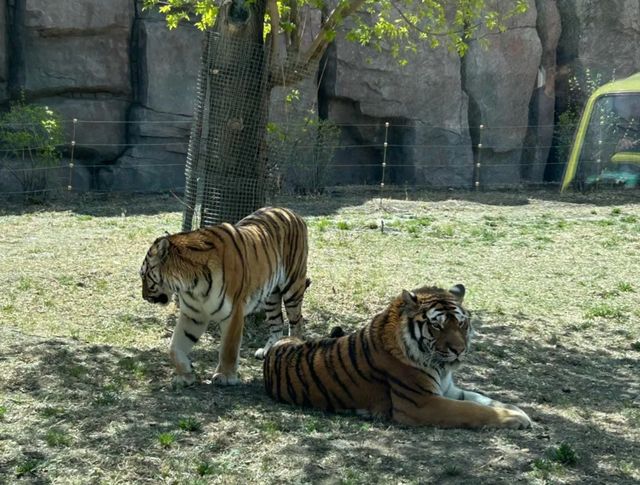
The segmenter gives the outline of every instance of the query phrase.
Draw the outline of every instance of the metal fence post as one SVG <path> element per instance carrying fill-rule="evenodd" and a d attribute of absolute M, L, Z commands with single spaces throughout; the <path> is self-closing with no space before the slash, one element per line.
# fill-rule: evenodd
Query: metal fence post
<path fill-rule="evenodd" d="M 77 118 L 73 118 L 72 138 L 71 142 L 70 155 L 70 160 L 68 165 L 69 169 L 69 175 L 67 189 L 68 193 L 72 190 L 74 162 L 74 158 L 76 142 L 76 131 L 78 120 Z"/>
<path fill-rule="evenodd" d="M 388 140 L 388 131 L 390 123 L 385 121 L 385 131 L 383 147 L 383 154 L 382 167 L 380 188 L 379 197 L 380 201 L 380 205 L 382 205 L 382 194 L 384 187 L 385 183 L 386 165 L 387 156 Z"/>
<path fill-rule="evenodd" d="M 477 155 L 475 167 L 475 180 L 474 184 L 475 190 L 480 190 L 481 170 L 481 166 L 482 150 L 483 144 L 482 144 L 484 125 L 480 123 L 479 128 L 479 141 L 477 147 Z"/>

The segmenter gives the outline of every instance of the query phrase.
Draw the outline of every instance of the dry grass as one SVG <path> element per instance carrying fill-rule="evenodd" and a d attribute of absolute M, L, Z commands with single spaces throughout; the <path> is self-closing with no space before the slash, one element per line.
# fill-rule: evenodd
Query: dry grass
<path fill-rule="evenodd" d="M 251 358 L 264 333 L 256 325 L 248 327 L 240 363 L 244 384 L 235 388 L 216 388 L 204 383 L 188 390 L 170 391 L 166 345 L 175 320 L 175 309 L 155 307 L 141 300 L 138 268 L 150 242 L 165 231 L 180 229 L 179 205 L 172 199 L 143 197 L 132 200 L 77 199 L 26 212 L 9 205 L 0 208 L 0 364 L 0 483 L 452 483 L 636 483 L 640 478 L 640 364 L 640 207 L 633 193 L 565 197 L 543 193 L 412 193 L 413 200 L 372 199 L 366 194 L 281 202 L 307 216 L 311 236 L 310 275 L 313 281 L 304 306 L 311 334 L 325 334 L 334 323 L 353 328 L 368 320 L 402 289 L 429 283 L 448 285 L 463 282 L 468 290 L 467 306 L 475 313 L 479 332 L 468 365 L 460 369 L 458 382 L 527 409 L 537 426 L 527 431 L 409 429 L 387 423 L 297 409 L 271 402 L 262 391 L 260 363 Z M 205 378 L 215 365 L 216 330 L 195 348 L 196 367 Z"/>

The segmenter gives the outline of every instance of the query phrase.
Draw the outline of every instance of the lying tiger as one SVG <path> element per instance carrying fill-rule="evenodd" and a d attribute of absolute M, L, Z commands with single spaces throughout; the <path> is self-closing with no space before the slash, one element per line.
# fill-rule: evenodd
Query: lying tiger
<path fill-rule="evenodd" d="M 188 355 L 211 321 L 221 324 L 221 338 L 218 365 L 213 376 L 214 384 L 238 384 L 237 369 L 245 315 L 264 308 L 271 335 L 263 347 L 255 353 L 260 358 L 283 334 L 282 304 L 284 303 L 292 335 L 300 335 L 303 320 L 301 309 L 304 293 L 310 281 L 306 278 L 308 247 L 306 223 L 291 210 L 280 208 L 265 208 L 257 211 L 234 225 L 227 223 L 158 238 L 150 247 L 140 270 L 143 299 L 153 303 L 167 304 L 174 293 L 179 297 L 180 314 L 170 345 L 170 355 L 175 367 L 174 385 L 189 385 L 195 383 L 195 375 Z"/>
<path fill-rule="evenodd" d="M 266 392 L 273 398 L 280 401 L 332 411 L 353 410 L 359 413 L 390 419 L 403 424 L 474 428 L 485 427 L 528 428 L 532 422 L 525 412 L 515 406 L 498 402 L 478 393 L 460 389 L 453 383 L 452 374 L 467 351 L 471 332 L 470 314 L 461 306 L 465 291 L 464 285 L 456 285 L 447 291 L 436 287 L 424 287 L 410 292 L 405 290 L 365 327 L 349 335 L 343 335 L 340 329 L 335 329 L 330 338 L 304 342 L 293 338 L 281 340 L 268 351 L 263 368 Z"/>

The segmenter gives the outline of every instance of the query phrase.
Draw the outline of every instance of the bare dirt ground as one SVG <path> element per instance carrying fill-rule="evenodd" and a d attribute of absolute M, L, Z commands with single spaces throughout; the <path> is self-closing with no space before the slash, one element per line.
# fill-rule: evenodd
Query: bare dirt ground
<path fill-rule="evenodd" d="M 215 365 L 216 328 L 195 348 L 194 359 L 202 381 L 193 388 L 175 391 L 169 388 L 171 371 L 165 350 L 175 321 L 175 307 L 153 307 L 141 299 L 138 268 L 151 241 L 164 232 L 180 229 L 180 206 L 173 198 L 74 199 L 28 210 L 2 202 L 0 211 L 0 483 L 516 483 L 639 483 L 640 477 L 640 207 L 637 192 L 561 196 L 548 192 L 472 193 L 388 193 L 383 200 L 350 190 L 348 195 L 279 201 L 306 216 L 310 229 L 310 277 L 314 280 L 304 304 L 310 335 L 324 335 L 333 324 L 357 329 L 403 289 L 428 284 L 451 285 L 463 282 L 468 289 L 467 305 L 474 314 L 477 333 L 468 362 L 458 373 L 458 384 L 523 407 L 536 422 L 532 430 L 452 430 L 402 427 L 392 423 L 294 408 L 272 402 L 263 392 L 260 362 L 251 357 L 265 335 L 258 324 L 247 325 L 241 363 L 242 385 L 220 389 L 206 382 Z"/>

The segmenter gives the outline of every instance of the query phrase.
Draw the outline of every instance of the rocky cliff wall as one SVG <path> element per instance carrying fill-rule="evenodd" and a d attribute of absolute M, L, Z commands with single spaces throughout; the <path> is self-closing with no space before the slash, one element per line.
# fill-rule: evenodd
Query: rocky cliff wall
<path fill-rule="evenodd" d="M 487 34 L 490 49 L 474 44 L 462 60 L 445 49 L 424 49 L 410 56 L 408 65 L 401 68 L 389 53 L 368 51 L 341 39 L 330 48 L 320 87 L 309 81 L 301 85 L 302 97 L 323 115 L 344 126 L 332 178 L 334 183 L 379 183 L 385 122 L 389 121 L 386 181 L 401 184 L 472 187 L 477 179 L 484 186 L 541 182 L 551 143 L 553 121 L 566 98 L 568 78 L 587 67 L 620 77 L 640 70 L 640 3 L 636 0 L 529 0 L 529 13 L 513 19 L 503 34 Z M 181 186 L 199 62 L 202 34 L 189 25 L 168 31 L 161 16 L 142 11 L 135 0 L 9 0 L 0 2 L 0 104 L 24 91 L 28 99 L 52 106 L 65 118 L 68 139 L 75 128 L 76 156 L 86 168 L 76 171 L 75 185 L 82 189 L 119 190 L 159 190 Z M 286 90 L 278 90 L 273 100 L 273 119 L 286 119 L 282 105 Z M 479 178 L 476 167 L 481 162 Z"/>

